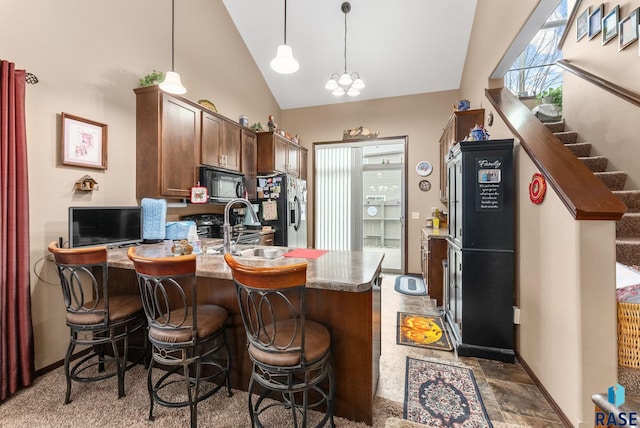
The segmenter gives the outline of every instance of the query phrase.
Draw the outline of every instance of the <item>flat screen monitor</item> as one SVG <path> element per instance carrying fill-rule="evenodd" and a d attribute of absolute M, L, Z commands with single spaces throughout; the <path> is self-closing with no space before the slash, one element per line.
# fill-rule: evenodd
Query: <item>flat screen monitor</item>
<path fill-rule="evenodd" d="M 98 207 L 85 206 L 81 207 L 69 207 L 69 248 L 101 245 L 120 246 L 139 243 L 143 241 L 143 222 L 142 207 L 138 206 L 110 207 Z"/>

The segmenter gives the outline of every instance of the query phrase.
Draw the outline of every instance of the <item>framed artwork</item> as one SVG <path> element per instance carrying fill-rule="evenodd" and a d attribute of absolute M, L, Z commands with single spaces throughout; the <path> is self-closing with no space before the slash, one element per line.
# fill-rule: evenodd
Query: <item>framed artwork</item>
<path fill-rule="evenodd" d="M 61 144 L 60 151 L 62 165 L 77 166 L 104 170 L 107 169 L 107 125 L 87 119 L 72 115 L 63 112 L 61 115 Z"/>
<path fill-rule="evenodd" d="M 602 22 L 604 6 L 605 5 L 601 4 L 595 8 L 589 15 L 588 28 L 588 39 L 590 40 L 602 31 Z"/>
<path fill-rule="evenodd" d="M 581 40 L 581 39 L 587 35 L 588 31 L 589 17 L 590 9 L 588 6 L 584 11 L 579 14 L 576 20 L 577 24 L 576 26 L 577 34 L 577 41 Z"/>
<path fill-rule="evenodd" d="M 620 20 L 619 27 L 619 51 L 624 49 L 638 39 L 639 35 L 638 31 L 638 27 L 640 19 L 640 8 L 636 8 L 635 10 L 631 12 L 628 16 Z"/>
<path fill-rule="evenodd" d="M 611 40 L 618 35 L 619 11 L 619 6 L 615 6 L 602 20 L 602 43 L 603 45 L 607 43 Z"/>

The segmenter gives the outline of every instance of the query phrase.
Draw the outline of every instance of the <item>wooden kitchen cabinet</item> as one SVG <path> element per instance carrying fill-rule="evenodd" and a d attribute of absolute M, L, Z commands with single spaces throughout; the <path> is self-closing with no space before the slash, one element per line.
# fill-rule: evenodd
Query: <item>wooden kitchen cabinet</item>
<path fill-rule="evenodd" d="M 190 188 L 197 183 L 197 167 L 200 162 L 201 110 L 185 99 L 164 93 L 156 86 L 133 89 L 136 94 L 136 198 L 190 198 Z"/>
<path fill-rule="evenodd" d="M 241 169 L 241 132 L 242 128 L 234 123 L 224 118 L 209 112 L 203 110 L 202 117 L 201 163 L 207 165 L 238 171 Z"/>
<path fill-rule="evenodd" d="M 242 128 L 241 132 L 242 136 L 242 148 L 241 167 L 245 177 L 245 186 L 247 193 L 247 198 L 250 200 L 256 200 L 257 196 L 256 188 L 257 184 L 257 147 L 256 134 L 250 130 Z"/>
<path fill-rule="evenodd" d="M 484 125 L 484 109 L 473 109 L 475 110 L 458 111 L 454 111 L 450 117 L 444 129 L 439 142 L 440 150 L 440 157 L 439 161 L 440 169 L 440 198 L 443 203 L 447 204 L 447 173 L 446 158 L 450 149 L 460 141 L 464 140 L 469 134 L 471 129 L 478 125 Z"/>
<path fill-rule="evenodd" d="M 266 233 L 262 234 L 260 241 L 260 245 L 267 246 L 273 246 L 274 244 L 274 238 L 275 232 L 269 232 L 271 233 Z"/>
<path fill-rule="evenodd" d="M 258 156 L 257 165 L 258 173 L 285 173 L 298 178 L 300 174 L 300 156 L 301 146 L 286 138 L 274 132 L 261 132 L 257 134 L 257 142 Z"/>
<path fill-rule="evenodd" d="M 299 155 L 299 163 L 300 167 L 299 170 L 300 172 L 298 177 L 304 180 L 307 180 L 308 163 L 308 150 L 304 147 L 300 146 Z"/>
<path fill-rule="evenodd" d="M 446 233 L 443 229 L 442 235 L 439 234 L 440 229 L 434 229 L 428 228 L 422 230 L 421 254 L 423 278 L 427 286 L 428 294 L 431 299 L 435 299 L 438 307 L 444 307 L 443 266 L 442 261 L 447 259 L 447 239 Z"/>

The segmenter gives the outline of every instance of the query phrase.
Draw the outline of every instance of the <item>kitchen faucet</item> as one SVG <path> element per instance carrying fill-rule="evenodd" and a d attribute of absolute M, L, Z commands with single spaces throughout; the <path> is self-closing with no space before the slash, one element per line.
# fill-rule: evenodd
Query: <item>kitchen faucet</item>
<path fill-rule="evenodd" d="M 228 202 L 225 207 L 224 213 L 223 236 L 223 250 L 225 254 L 231 252 L 231 234 L 232 228 L 229 222 L 229 212 L 231 207 L 236 204 L 241 203 L 245 205 L 249 211 L 251 215 L 252 219 L 255 223 L 259 223 L 259 220 L 255 211 L 252 204 L 246 199 L 242 198 L 235 198 Z"/>

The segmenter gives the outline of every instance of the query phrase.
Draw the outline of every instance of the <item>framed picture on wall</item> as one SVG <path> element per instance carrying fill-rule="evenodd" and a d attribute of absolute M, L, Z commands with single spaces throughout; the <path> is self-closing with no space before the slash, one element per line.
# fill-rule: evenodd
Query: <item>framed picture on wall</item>
<path fill-rule="evenodd" d="M 601 33 L 602 29 L 602 22 L 604 7 L 603 3 L 599 5 L 589 14 L 588 29 L 588 39 L 590 40 L 600 33 Z"/>
<path fill-rule="evenodd" d="M 640 18 L 640 8 L 637 8 L 619 22 L 619 52 L 625 48 L 637 40 L 639 36 L 638 29 Z"/>
<path fill-rule="evenodd" d="M 604 45 L 618 35 L 619 10 L 619 6 L 615 6 L 602 20 L 602 44 Z"/>
<path fill-rule="evenodd" d="M 87 119 L 72 115 L 62 112 L 61 117 L 60 159 L 63 165 L 75 166 L 105 170 L 107 167 L 107 125 Z"/>
<path fill-rule="evenodd" d="M 579 14 L 576 21 L 577 23 L 576 27 L 577 33 L 577 41 L 581 40 L 584 37 L 588 34 L 589 15 L 590 9 L 588 6 L 584 11 Z"/>

